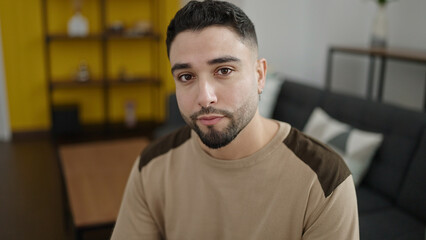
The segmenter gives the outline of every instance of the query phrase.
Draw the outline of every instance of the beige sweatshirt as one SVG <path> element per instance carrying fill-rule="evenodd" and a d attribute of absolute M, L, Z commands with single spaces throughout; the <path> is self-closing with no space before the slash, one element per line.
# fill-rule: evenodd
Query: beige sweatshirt
<path fill-rule="evenodd" d="M 354 185 L 352 177 L 344 162 L 334 152 L 324 145 L 306 136 L 287 124 L 280 122 L 279 132 L 265 147 L 248 157 L 236 160 L 219 160 L 211 157 L 201 149 L 195 133 L 186 127 L 166 137 L 155 142 L 146 148 L 132 169 L 126 188 L 120 211 L 112 237 L 113 240 L 154 239 L 190 240 L 211 239 L 247 240 L 252 239 L 270 240 L 277 239 L 289 240 L 294 239 L 340 239 L 344 240 L 359 239 L 357 205 Z"/>

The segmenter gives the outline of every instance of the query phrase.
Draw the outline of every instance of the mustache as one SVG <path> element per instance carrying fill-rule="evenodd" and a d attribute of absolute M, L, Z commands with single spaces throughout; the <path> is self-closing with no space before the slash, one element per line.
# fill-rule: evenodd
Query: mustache
<path fill-rule="evenodd" d="M 190 119 L 195 122 L 200 115 L 215 114 L 219 114 L 224 116 L 225 117 L 232 118 L 232 113 L 228 111 L 214 108 L 209 106 L 210 107 L 202 107 L 201 110 L 190 115 Z"/>

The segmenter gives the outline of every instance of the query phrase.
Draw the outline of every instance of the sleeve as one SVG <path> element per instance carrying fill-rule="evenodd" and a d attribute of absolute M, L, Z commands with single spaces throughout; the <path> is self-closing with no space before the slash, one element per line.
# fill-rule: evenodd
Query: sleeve
<path fill-rule="evenodd" d="M 316 199 L 315 208 L 309 216 L 308 214 L 302 239 L 305 240 L 321 240 L 336 239 L 359 240 L 359 229 L 357 204 L 355 188 L 352 176 L 350 175 L 327 197 L 322 196 L 320 200 Z"/>
<path fill-rule="evenodd" d="M 160 232 L 149 210 L 145 199 L 144 190 L 142 182 L 141 173 L 138 169 L 139 158 L 138 157 L 132 168 L 125 190 L 117 220 L 111 238 L 113 240 L 132 240 L 136 239 L 153 240 L 161 239 Z"/>

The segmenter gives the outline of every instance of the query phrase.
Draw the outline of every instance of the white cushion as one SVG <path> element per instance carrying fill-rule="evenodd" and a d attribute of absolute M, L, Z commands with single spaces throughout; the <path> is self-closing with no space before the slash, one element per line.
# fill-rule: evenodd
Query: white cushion
<path fill-rule="evenodd" d="M 370 166 L 372 159 L 383 139 L 383 135 L 379 133 L 374 133 L 356 129 L 349 125 L 338 121 L 329 116 L 325 111 L 320 108 L 316 108 L 311 115 L 304 129 L 305 133 L 313 137 L 330 146 L 334 150 L 342 156 L 352 174 L 356 186 L 358 186 Z"/>

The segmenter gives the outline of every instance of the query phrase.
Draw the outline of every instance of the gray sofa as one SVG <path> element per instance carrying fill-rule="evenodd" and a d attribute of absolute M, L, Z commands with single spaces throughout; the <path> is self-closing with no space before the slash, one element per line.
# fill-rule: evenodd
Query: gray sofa
<path fill-rule="evenodd" d="M 315 107 L 321 107 L 331 116 L 340 121 L 351 125 L 362 130 L 384 133 L 383 142 L 377 151 L 367 174 L 357 189 L 361 240 L 395 239 L 402 240 L 425 240 L 426 221 L 426 113 L 417 112 L 385 104 L 378 103 L 347 95 L 329 92 L 285 79 L 281 87 L 274 109 L 273 118 L 287 122 L 299 129 L 303 129 L 311 113 Z"/>

